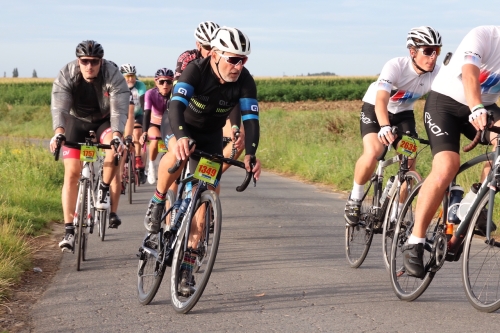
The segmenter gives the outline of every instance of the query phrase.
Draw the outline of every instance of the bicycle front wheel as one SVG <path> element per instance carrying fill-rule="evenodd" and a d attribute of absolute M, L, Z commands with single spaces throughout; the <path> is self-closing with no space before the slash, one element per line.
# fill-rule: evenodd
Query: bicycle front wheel
<path fill-rule="evenodd" d="M 197 199 L 194 208 L 195 213 L 192 219 L 197 218 L 203 220 L 201 235 L 197 249 L 198 255 L 197 262 L 193 265 L 198 266 L 197 273 L 193 272 L 194 282 L 194 291 L 188 295 L 180 291 L 180 286 L 182 275 L 181 265 L 184 257 L 184 244 L 187 240 L 188 236 L 186 233 L 187 223 L 183 223 L 180 232 L 180 236 L 175 248 L 172 264 L 171 281 L 171 293 L 172 305 L 177 313 L 188 313 L 196 304 L 200 298 L 207 284 L 212 271 L 217 253 L 220 238 L 222 217 L 220 199 L 214 191 L 208 190 L 202 193 L 199 199 Z M 209 229 L 212 220 L 214 223 L 213 233 L 209 233 Z"/>
<path fill-rule="evenodd" d="M 415 222 L 415 209 L 419 191 L 424 182 L 420 182 L 415 187 L 404 204 L 395 226 L 390 258 L 390 277 L 392 286 L 395 293 L 401 300 L 412 301 L 418 298 L 427 288 L 430 284 L 436 272 L 435 270 L 431 270 L 432 262 L 431 253 L 428 245 L 433 243 L 438 224 L 440 223 L 439 217 L 432 220 L 426 232 L 426 244 L 424 252 L 423 261 L 426 268 L 426 274 L 422 279 L 411 276 L 407 274 L 403 264 L 403 254 L 402 249 L 410 236 Z"/>
<path fill-rule="evenodd" d="M 133 186 L 135 185 L 134 180 L 133 167 L 132 163 L 134 163 L 132 157 L 131 153 L 128 158 L 127 178 L 128 186 L 127 193 L 128 191 L 128 198 L 129 204 L 132 204 L 132 200 Z"/>
<path fill-rule="evenodd" d="M 499 234 L 493 231 L 497 226 L 500 220 L 500 213 L 497 209 L 493 211 L 492 222 L 492 231 L 490 237 L 490 241 L 487 241 L 485 232 L 487 217 L 489 198 L 489 190 L 481 200 L 480 203 L 473 215 L 469 227 L 464 246 L 464 257 L 462 261 L 462 278 L 467 298 L 474 308 L 483 312 L 492 312 L 500 309 L 500 242 L 494 240 L 499 238 Z M 495 193 L 495 202 L 499 199 L 500 193 Z"/>
<path fill-rule="evenodd" d="M 80 203 L 78 213 L 78 221 L 76 242 L 77 250 L 77 271 L 80 271 L 81 267 L 81 261 L 85 261 L 85 251 L 86 247 L 85 238 L 85 222 L 87 206 L 87 196 L 88 180 L 85 179 L 81 181 L 79 191 L 79 197 Z"/>
<path fill-rule="evenodd" d="M 387 208 L 383 225 L 382 238 L 382 246 L 384 263 L 387 270 L 391 269 L 389 262 L 393 238 L 397 219 L 400 214 L 400 210 L 398 209 L 400 201 L 404 202 L 409 196 L 414 187 L 422 180 L 421 176 L 415 171 L 408 171 L 405 175 L 400 188 L 400 193 L 396 193 L 391 199 Z"/>
<path fill-rule="evenodd" d="M 373 229 L 374 217 L 372 213 L 372 210 L 374 199 L 375 188 L 376 184 L 370 181 L 368 188 L 365 193 L 363 202 L 361 203 L 360 212 L 360 217 L 358 225 L 354 226 L 351 226 L 346 223 L 345 240 L 346 258 L 351 268 L 358 268 L 363 263 L 367 255 L 371 245 L 373 237 Z"/>

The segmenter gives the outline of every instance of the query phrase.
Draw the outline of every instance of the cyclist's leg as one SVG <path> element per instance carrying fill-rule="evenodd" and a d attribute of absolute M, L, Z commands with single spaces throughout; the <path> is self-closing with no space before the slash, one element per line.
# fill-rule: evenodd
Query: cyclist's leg
<path fill-rule="evenodd" d="M 164 141 L 169 151 L 173 150 L 174 147 L 177 141 L 174 135 L 172 134 L 164 136 Z M 178 186 L 175 181 L 174 181 L 170 187 L 168 188 L 174 192 L 172 193 L 177 193 L 177 190 Z"/>
<path fill-rule="evenodd" d="M 426 231 L 441 201 L 446 190 L 459 168 L 460 164 L 459 150 L 460 140 L 460 134 L 468 123 L 467 119 L 470 112 L 467 107 L 446 96 L 431 91 L 425 105 L 424 112 L 424 119 L 425 127 L 430 143 L 433 156 L 432 169 L 421 188 L 417 200 L 415 214 L 415 224 L 407 245 L 404 250 L 404 263 L 407 271 L 410 275 L 421 277 L 425 275 L 422 258 L 424 249 L 421 244 L 425 244 Z"/>
<path fill-rule="evenodd" d="M 358 159 L 355 166 L 353 186 L 350 196 L 346 204 L 344 216 L 348 224 L 357 225 L 359 218 L 359 213 L 362 199 L 364 192 L 364 186 L 368 181 L 376 168 L 377 162 L 377 158 L 383 151 L 383 145 L 378 139 L 377 134 L 380 128 L 376 118 L 374 106 L 364 102 L 360 117 L 360 127 L 363 144 L 363 153 Z"/>
<path fill-rule="evenodd" d="M 157 174 L 156 169 L 154 162 L 158 154 L 158 140 L 150 140 L 149 151 L 148 177 L 148 182 L 153 185 L 156 181 Z M 148 130 L 148 137 L 160 137 L 161 135 L 160 129 L 158 125 L 152 124 Z"/>

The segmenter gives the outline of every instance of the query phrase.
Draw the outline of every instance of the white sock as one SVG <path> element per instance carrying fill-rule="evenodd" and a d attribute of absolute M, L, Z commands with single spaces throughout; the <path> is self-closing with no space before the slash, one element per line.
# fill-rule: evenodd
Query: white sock
<path fill-rule="evenodd" d="M 350 198 L 354 200 L 358 200 L 358 201 L 362 199 L 364 192 L 364 185 L 361 185 L 357 184 L 354 180 L 353 184 L 353 188 L 350 195 Z"/>
<path fill-rule="evenodd" d="M 393 205 L 390 218 L 390 221 L 392 221 L 396 220 L 397 216 L 396 215 L 396 210 L 397 212 L 397 213 L 401 213 L 402 208 L 404 204 L 402 203 L 398 203 L 398 205 Z"/>
<path fill-rule="evenodd" d="M 418 244 L 420 243 L 425 244 L 425 242 L 426 238 L 421 238 L 417 237 L 412 234 L 408 240 L 408 244 Z"/>

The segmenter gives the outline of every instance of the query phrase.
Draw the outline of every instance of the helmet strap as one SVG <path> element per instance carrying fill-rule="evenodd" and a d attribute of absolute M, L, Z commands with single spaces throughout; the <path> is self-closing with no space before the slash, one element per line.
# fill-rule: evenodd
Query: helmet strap
<path fill-rule="evenodd" d="M 220 72 L 219 68 L 219 64 L 221 60 L 222 57 L 220 57 L 218 61 L 215 63 L 216 65 L 217 70 L 219 78 L 226 83 L 229 83 L 225 80 L 224 80 Z M 220 52 L 224 53 L 224 51 L 222 51 Z"/>

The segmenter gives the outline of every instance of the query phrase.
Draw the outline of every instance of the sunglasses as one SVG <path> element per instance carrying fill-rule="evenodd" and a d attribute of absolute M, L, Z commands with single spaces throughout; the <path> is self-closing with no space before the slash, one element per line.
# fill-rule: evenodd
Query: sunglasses
<path fill-rule="evenodd" d="M 159 80 L 157 81 L 159 85 L 165 85 L 163 84 L 167 83 L 167 85 L 172 85 L 173 83 L 173 81 L 171 80 Z"/>
<path fill-rule="evenodd" d="M 234 66 L 236 66 L 240 64 L 240 63 L 244 66 L 248 59 L 248 57 L 228 56 L 218 53 L 217 53 L 220 57 L 224 58 L 226 62 Z"/>
<path fill-rule="evenodd" d="M 441 47 L 423 47 L 419 48 L 425 56 L 435 56 L 433 55 L 439 56 L 441 51 Z"/>
<path fill-rule="evenodd" d="M 100 64 L 101 59 L 91 58 L 93 59 L 84 59 L 80 58 L 79 60 L 81 65 L 86 66 L 89 64 L 93 65 L 91 66 L 96 66 Z"/>
<path fill-rule="evenodd" d="M 127 78 L 134 78 L 137 77 L 133 74 L 125 74 L 124 77 Z"/>

